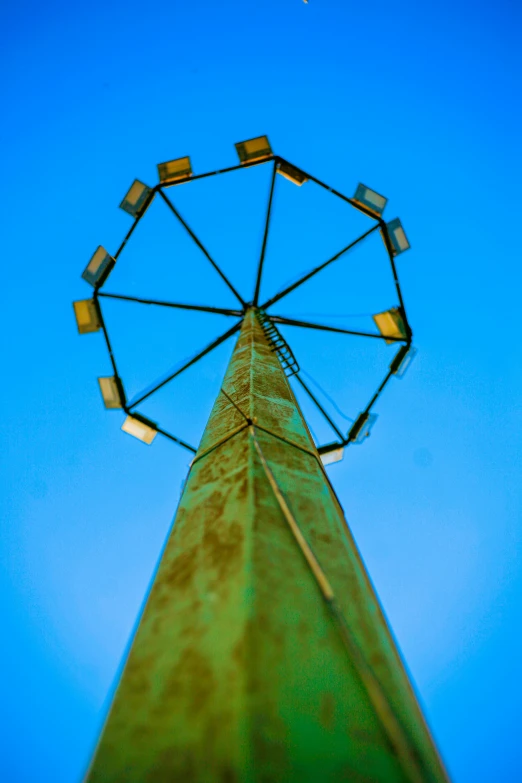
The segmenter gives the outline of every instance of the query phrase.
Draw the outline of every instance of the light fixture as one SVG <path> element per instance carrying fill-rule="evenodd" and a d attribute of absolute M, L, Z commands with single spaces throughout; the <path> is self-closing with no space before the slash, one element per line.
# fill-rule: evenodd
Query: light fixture
<path fill-rule="evenodd" d="M 140 181 L 135 179 L 128 192 L 120 204 L 120 208 L 122 209 L 132 216 L 136 218 L 143 209 L 144 205 L 148 199 L 152 189 L 150 188 Z"/>
<path fill-rule="evenodd" d="M 100 245 L 93 255 L 82 275 L 83 279 L 94 287 L 100 287 L 107 278 L 115 263 L 115 259 Z"/>
<path fill-rule="evenodd" d="M 246 141 L 235 144 L 236 149 L 241 163 L 245 163 L 271 157 L 273 153 L 268 140 L 268 136 L 261 136 Z"/>
<path fill-rule="evenodd" d="M 393 255 L 395 256 L 409 249 L 410 245 L 405 233 L 404 229 L 399 218 L 396 218 L 386 224 L 387 233 L 390 240 Z M 383 241 L 386 242 L 383 234 Z"/>
<path fill-rule="evenodd" d="M 359 445 L 363 443 L 370 434 L 370 432 L 378 417 L 377 414 L 365 413 L 361 413 L 352 426 L 348 434 L 348 442 L 352 442 Z"/>
<path fill-rule="evenodd" d="M 344 447 L 340 446 L 339 448 L 333 449 L 320 454 L 321 461 L 324 466 L 338 462 L 343 460 L 344 454 Z"/>
<path fill-rule="evenodd" d="M 290 181 L 299 186 L 308 181 L 308 177 L 301 171 L 297 168 L 293 166 L 285 161 L 280 161 L 278 165 L 277 172 Z"/>
<path fill-rule="evenodd" d="M 97 305 L 93 299 L 74 301 L 73 304 L 79 334 L 84 334 L 98 331 L 101 327 L 101 320 Z"/>
<path fill-rule="evenodd" d="M 376 217 L 380 218 L 387 203 L 387 199 L 373 190 L 360 183 L 359 183 L 352 201 L 358 202 L 353 206 L 362 205 L 366 210 L 371 212 Z"/>
<path fill-rule="evenodd" d="M 385 339 L 386 344 L 390 344 L 398 339 L 407 339 L 407 332 L 403 317 L 400 309 L 395 307 L 372 316 L 373 319 L 382 336 L 386 338 L 389 337 L 394 339 Z"/>
<path fill-rule="evenodd" d="M 390 370 L 397 378 L 401 379 L 405 374 L 410 365 L 417 353 L 417 349 L 412 346 L 405 345 L 400 348 L 397 354 L 390 364 Z"/>
<path fill-rule="evenodd" d="M 121 379 L 117 376 L 112 376 L 110 377 L 102 377 L 98 378 L 100 389 L 105 406 L 108 409 L 119 409 L 123 408 L 125 397 Z"/>
<path fill-rule="evenodd" d="M 161 183 L 173 183 L 178 180 L 193 176 L 192 175 L 192 169 L 189 156 L 188 156 L 162 163 L 157 165 L 159 177 Z"/>
<path fill-rule="evenodd" d="M 125 432 L 147 444 L 150 445 L 156 436 L 157 432 L 156 426 L 153 422 L 142 416 L 134 412 L 132 415 L 128 415 L 121 428 Z"/>

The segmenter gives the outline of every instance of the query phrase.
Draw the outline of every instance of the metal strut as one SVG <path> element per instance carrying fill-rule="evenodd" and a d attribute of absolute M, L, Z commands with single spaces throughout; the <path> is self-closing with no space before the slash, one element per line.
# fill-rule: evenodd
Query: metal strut
<path fill-rule="evenodd" d="M 264 310 L 258 309 L 256 314 L 270 347 L 277 354 L 287 378 L 299 372 L 299 365 L 291 349 L 273 322 Z"/>

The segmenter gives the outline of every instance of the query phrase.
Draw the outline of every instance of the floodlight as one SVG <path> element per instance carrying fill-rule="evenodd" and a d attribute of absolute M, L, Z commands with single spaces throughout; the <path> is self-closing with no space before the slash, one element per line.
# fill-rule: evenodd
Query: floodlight
<path fill-rule="evenodd" d="M 99 246 L 90 261 L 83 273 L 81 277 L 94 287 L 100 287 L 108 276 L 115 263 L 115 259 L 101 246 Z"/>
<path fill-rule="evenodd" d="M 344 456 L 344 447 L 340 447 L 320 454 L 321 461 L 324 466 L 341 461 Z"/>
<path fill-rule="evenodd" d="M 235 144 L 236 149 L 241 163 L 244 163 L 271 157 L 273 153 L 268 140 L 268 136 L 261 136 L 246 141 Z"/>
<path fill-rule="evenodd" d="M 365 413 L 361 413 L 352 426 L 348 434 L 348 442 L 352 442 L 359 445 L 363 443 L 370 434 L 370 432 L 378 417 L 377 414 Z"/>
<path fill-rule="evenodd" d="M 137 217 L 141 211 L 151 192 L 151 188 L 150 188 L 140 181 L 136 179 L 121 203 L 119 208 L 121 208 L 132 216 Z"/>
<path fill-rule="evenodd" d="M 410 245 L 403 228 L 400 219 L 396 218 L 386 224 L 387 232 L 391 243 L 393 256 L 395 256 L 409 249 Z"/>
<path fill-rule="evenodd" d="M 365 207 L 368 211 L 372 212 L 375 217 L 381 217 L 387 202 L 387 199 L 373 190 L 360 183 L 359 184 L 352 200 Z M 357 204 L 353 205 L 357 207 Z"/>
<path fill-rule="evenodd" d="M 390 365 L 390 370 L 397 378 L 401 379 L 405 374 L 410 365 L 417 353 L 417 349 L 411 346 L 406 345 L 401 347 L 397 354 Z"/>
<path fill-rule="evenodd" d="M 293 166 L 285 161 L 281 161 L 278 166 L 277 172 L 290 181 L 299 186 L 308 181 L 308 177 L 301 171 L 297 168 Z"/>
<path fill-rule="evenodd" d="M 407 332 L 403 317 L 400 308 L 394 307 L 389 310 L 372 316 L 372 317 L 380 332 L 385 338 L 389 337 L 394 338 L 403 339 L 407 339 Z M 397 341 L 393 339 L 386 339 L 385 342 L 389 344 Z"/>
<path fill-rule="evenodd" d="M 95 332 L 101 328 L 101 320 L 97 305 L 93 299 L 86 300 L 76 301 L 73 304 L 78 330 L 80 334 Z"/>
<path fill-rule="evenodd" d="M 98 378 L 98 381 L 105 406 L 108 409 L 119 409 L 123 408 L 125 397 L 121 379 L 117 376 L 112 376 L 110 377 L 102 377 Z"/>
<path fill-rule="evenodd" d="M 177 180 L 192 176 L 192 169 L 189 156 L 162 163 L 157 165 L 159 177 L 161 183 L 173 183 Z"/>
<path fill-rule="evenodd" d="M 121 428 L 125 432 L 147 444 L 150 445 L 156 436 L 157 432 L 156 425 L 146 418 L 138 414 L 134 413 L 132 415 L 128 415 Z"/>

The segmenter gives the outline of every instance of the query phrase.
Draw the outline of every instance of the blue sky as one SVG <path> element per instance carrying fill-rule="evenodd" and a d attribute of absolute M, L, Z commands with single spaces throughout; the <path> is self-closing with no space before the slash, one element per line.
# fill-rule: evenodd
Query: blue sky
<path fill-rule="evenodd" d="M 404 381 L 391 383 L 378 405 L 379 420 L 370 439 L 329 471 L 418 690 L 441 752 L 456 783 L 521 780 L 522 768 L 518 726 L 521 576 L 517 561 L 521 545 L 522 379 L 519 327 L 520 272 L 520 6 L 514 2 L 466 2 L 353 4 L 336 0 L 197 3 L 94 3 L 87 4 L 18 2 L 2 9 L 3 108 L 3 350 L 0 604 L 3 618 L 1 727 L 5 741 L 0 770 L 3 780 L 67 783 L 82 779 L 127 642 L 175 509 L 189 454 L 159 437 L 150 449 L 120 432 L 121 415 L 103 410 L 95 377 L 111 371 L 100 335 L 77 336 L 70 302 L 89 295 L 80 274 L 98 243 L 114 252 L 131 220 L 117 206 L 135 176 L 154 184 L 158 162 L 189 154 L 197 172 L 235 164 L 234 142 L 267 132 L 275 151 L 351 197 L 360 180 L 390 198 L 385 217 L 401 216 L 413 248 L 397 261 L 418 355 Z M 212 188 L 171 190 L 180 208 L 239 285 L 249 285 L 260 241 L 259 206 L 267 196 L 266 172 L 260 169 Z M 109 289 L 228 306 L 227 292 L 179 233 L 151 208 L 150 221 L 115 272 Z M 267 284 L 277 287 L 335 251 L 344 229 L 345 214 L 306 184 L 300 190 L 278 178 L 267 258 Z M 227 318 L 147 313 L 118 304 L 108 313 L 131 386 L 152 380 L 227 328 Z M 391 347 L 286 330 L 301 364 L 352 418 L 360 410 L 390 359 Z M 394 305 L 376 241 L 277 309 L 281 314 L 325 314 L 355 325 L 363 314 Z M 196 443 L 232 347 L 229 343 L 146 411 Z M 360 215 L 350 215 L 345 226 L 354 231 Z"/>

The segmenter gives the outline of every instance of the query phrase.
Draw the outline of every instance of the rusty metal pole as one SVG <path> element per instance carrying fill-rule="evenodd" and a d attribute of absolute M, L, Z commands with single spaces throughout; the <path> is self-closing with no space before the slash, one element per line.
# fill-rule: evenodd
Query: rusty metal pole
<path fill-rule="evenodd" d="M 255 307 L 247 311 L 235 350 L 185 485 L 178 511 L 87 778 L 88 783 L 145 783 L 155 781 L 190 783 L 333 783 L 339 781 L 428 783 L 448 780 L 421 713 L 398 652 L 342 512 L 285 375 L 262 330 Z"/>

